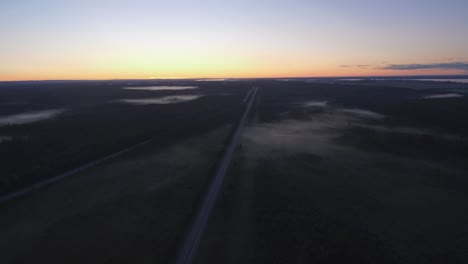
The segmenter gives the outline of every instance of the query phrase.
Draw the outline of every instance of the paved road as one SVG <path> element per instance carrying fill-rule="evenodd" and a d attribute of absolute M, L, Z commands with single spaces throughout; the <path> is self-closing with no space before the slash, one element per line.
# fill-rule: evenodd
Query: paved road
<path fill-rule="evenodd" d="M 85 170 L 100 164 L 111 159 L 121 156 L 135 149 L 147 144 L 153 140 L 149 139 L 114 153 L 106 156 L 97 160 L 90 162 L 68 171 L 57 176 L 44 180 L 40 182 L 11 193 L 1 196 L 0 197 L 0 204 L 19 198 L 31 192 L 41 189 L 64 179 L 77 173 Z"/>
<path fill-rule="evenodd" d="M 232 159 L 233 154 L 238 144 L 241 132 L 246 122 L 257 93 L 257 88 L 253 88 L 247 95 L 245 102 L 248 98 L 247 104 L 241 119 L 232 135 L 231 140 L 225 151 L 221 161 L 218 166 L 212 182 L 206 195 L 203 201 L 202 206 L 198 212 L 184 244 L 180 251 L 176 261 L 177 264 L 191 264 L 196 253 L 213 208 L 215 204 L 228 168 Z"/>

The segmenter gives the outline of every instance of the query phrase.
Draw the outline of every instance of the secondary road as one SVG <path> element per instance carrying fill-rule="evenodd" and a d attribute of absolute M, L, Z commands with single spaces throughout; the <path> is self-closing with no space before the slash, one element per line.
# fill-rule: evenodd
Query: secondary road
<path fill-rule="evenodd" d="M 1 196 L 0 197 L 0 204 L 7 202 L 11 200 L 19 198 L 29 193 L 43 188 L 53 184 L 75 174 L 100 164 L 111 159 L 121 156 L 142 146 L 147 144 L 153 140 L 149 139 L 109 155 L 94 161 L 87 163 L 57 176 L 53 177 L 32 185 L 11 193 Z"/>
<path fill-rule="evenodd" d="M 230 141 L 217 168 L 214 176 L 207 193 L 203 201 L 202 205 L 195 218 L 195 219 L 181 250 L 178 255 L 176 261 L 177 264 L 188 264 L 192 262 L 198 248 L 205 229 L 221 188 L 223 182 L 239 140 L 242 130 L 247 120 L 257 93 L 258 88 L 252 88 L 247 95 L 246 99 L 243 103 L 247 102 L 244 112 L 238 124 L 233 133 Z"/>
<path fill-rule="evenodd" d="M 2 195 L 0 195 L 0 204 L 2 204 L 22 197 L 32 192 L 42 189 L 58 182 L 64 179 L 91 168 L 101 164 L 112 159 L 122 156 L 138 148 L 142 147 L 155 140 L 156 136 L 155 137 L 149 138 L 130 146 L 113 153 L 89 162 L 78 167 L 67 171 L 61 174 L 41 181 L 25 187 L 16 191 Z M 216 111 L 214 115 L 215 117 L 222 114 L 222 111 Z M 177 129 L 184 129 L 183 124 Z M 165 132 L 171 132 L 169 131 L 162 131 Z M 160 136 L 160 134 L 157 135 Z"/>

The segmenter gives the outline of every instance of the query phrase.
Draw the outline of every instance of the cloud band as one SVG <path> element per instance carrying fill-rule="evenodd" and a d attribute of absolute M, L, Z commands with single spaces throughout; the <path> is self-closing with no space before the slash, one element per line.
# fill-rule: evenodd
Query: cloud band
<path fill-rule="evenodd" d="M 383 67 L 380 69 L 391 70 L 417 70 L 434 69 L 451 70 L 455 70 L 468 71 L 468 63 L 466 62 L 453 62 L 449 63 L 442 63 L 420 64 L 390 64 Z"/>

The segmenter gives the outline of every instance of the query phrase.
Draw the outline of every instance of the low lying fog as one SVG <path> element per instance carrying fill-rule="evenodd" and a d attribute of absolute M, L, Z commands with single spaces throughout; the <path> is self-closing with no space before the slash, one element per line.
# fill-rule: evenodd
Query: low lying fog
<path fill-rule="evenodd" d="M 170 96 L 155 98 L 151 98 L 129 99 L 124 99 L 119 101 L 121 102 L 134 105 L 140 105 L 161 104 L 171 104 L 185 102 L 195 100 L 202 97 L 202 95 L 179 95 L 175 96 Z"/>
<path fill-rule="evenodd" d="M 350 128 L 362 127 L 385 133 L 390 132 L 413 134 L 430 134 L 444 140 L 456 139 L 435 132 L 418 128 L 384 126 L 385 115 L 363 109 L 344 109 L 321 102 L 310 102 L 303 105 L 304 110 L 315 108 L 306 118 L 300 119 L 286 118 L 277 122 L 256 124 L 246 128 L 243 136 L 242 151 L 249 159 L 257 162 L 258 166 L 267 166 L 267 172 L 285 176 L 285 180 L 294 175 L 310 178 L 310 186 L 304 186 L 314 201 L 314 205 L 348 225 L 354 225 L 359 228 L 364 227 L 371 233 L 375 234 L 398 250 L 402 255 L 409 251 L 417 252 L 420 243 L 432 248 L 445 246 L 438 241 L 459 237 L 460 227 L 466 227 L 467 217 L 462 211 L 459 205 L 467 203 L 466 195 L 460 186 L 467 174 L 460 168 L 456 168 L 436 160 L 427 160 L 413 156 L 398 155 L 384 152 L 368 152 L 337 139 Z M 309 154 L 321 158 L 316 160 L 309 158 Z M 452 244 L 464 243 L 451 239 Z M 404 154 L 406 146 L 402 144 L 401 149 Z M 357 140 L 365 141 L 366 137 L 359 139 L 357 134 Z M 444 227 L 442 232 L 439 227 Z"/>
<path fill-rule="evenodd" d="M 305 153 L 323 156 L 352 151 L 352 148 L 335 143 L 334 139 L 341 135 L 342 130 L 348 128 L 352 125 L 361 124 L 365 124 L 368 120 L 381 119 L 385 117 L 384 115 L 364 109 L 344 109 L 331 107 L 326 101 L 311 101 L 303 104 L 303 108 L 319 108 L 324 110 L 322 113 L 310 115 L 307 120 L 287 119 L 283 119 L 281 122 L 273 123 L 260 124 L 247 128 L 244 134 L 244 138 L 248 144 L 256 146 L 255 150 L 267 155 L 282 155 L 298 153 Z"/>
<path fill-rule="evenodd" d="M 45 110 L 28 112 L 17 114 L 5 116 L 0 116 L 0 126 L 9 125 L 18 125 L 31 123 L 53 118 L 62 113 L 66 110 L 64 109 L 51 109 L 49 110 Z"/>
<path fill-rule="evenodd" d="M 171 91 L 178 90 L 190 90 L 199 88 L 196 86 L 144 86 L 142 87 L 125 87 L 122 89 L 131 90 L 145 90 L 154 91 L 173 90 Z"/>
<path fill-rule="evenodd" d="M 0 143 L 7 141 L 13 140 L 12 139 L 12 137 L 2 136 L 0 136 Z"/>
<path fill-rule="evenodd" d="M 424 96 L 423 98 L 426 99 L 440 99 L 451 98 L 455 98 L 464 97 L 464 95 L 455 93 L 447 93 L 445 94 L 440 94 Z"/>

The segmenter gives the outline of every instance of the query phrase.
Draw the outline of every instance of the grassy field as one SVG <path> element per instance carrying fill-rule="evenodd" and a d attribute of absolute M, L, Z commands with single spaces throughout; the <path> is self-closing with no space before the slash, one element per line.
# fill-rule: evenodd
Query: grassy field
<path fill-rule="evenodd" d="M 465 121 L 468 117 L 468 98 L 424 99 L 425 95 L 448 92 L 432 88 L 420 90 L 388 87 L 278 82 L 261 84 L 256 121 L 247 128 L 223 194 L 213 217 L 196 263 L 465 263 L 468 258 L 467 224 L 468 217 L 464 206 L 468 203 L 467 180 L 468 137 Z"/>
<path fill-rule="evenodd" d="M 198 198 L 202 195 L 214 165 L 231 130 L 230 125 L 199 136 L 183 139 L 163 148 L 156 144 L 149 144 L 136 151 L 76 175 L 59 183 L 2 206 L 0 213 L 0 243 L 2 263 L 166 263 L 171 261 L 197 207 Z"/>
<path fill-rule="evenodd" d="M 53 118 L 26 124 L 16 124 L 0 126 L 0 136 L 11 139 L 0 143 L 0 194 L 4 194 L 56 175 L 151 138 L 162 146 L 184 137 L 199 134 L 233 121 L 242 109 L 240 102 L 250 86 L 244 83 L 222 84 L 221 89 L 214 83 L 190 82 L 200 88 L 189 90 L 170 90 L 154 91 L 121 89 L 127 86 L 178 85 L 186 83 L 144 82 L 140 83 L 102 82 L 72 82 L 70 83 L 50 83 L 14 84 L 0 86 L 0 116 L 4 116 L 48 109 L 63 109 L 63 113 Z M 170 104 L 158 104 L 136 105 L 122 103 L 121 100 L 130 99 L 148 99 L 182 95 L 197 95 L 202 97 L 192 101 Z"/>
<path fill-rule="evenodd" d="M 0 136 L 7 139 L 0 143 L 0 157 L 7 162 L 1 164 L 1 191 L 5 193 L 52 176 L 151 137 L 153 141 L 129 153 L 72 176 L 56 184 L 0 206 L 0 259 L 5 263 L 172 263 L 227 139 L 243 108 L 242 102 L 248 89 L 258 86 L 259 92 L 250 121 L 244 132 L 201 246 L 196 263 L 465 263 L 468 258 L 468 214 L 465 207 L 468 202 L 468 165 L 468 98 L 464 96 L 444 98 L 427 98 L 434 95 L 466 92 L 460 87 L 447 88 L 434 84 L 411 87 L 412 82 L 393 84 L 384 81 L 365 84 L 340 83 L 336 84 L 301 81 L 246 80 L 242 81 L 208 82 L 175 81 L 161 82 L 136 81 L 59 83 L 6 84 L 0 87 L 0 116 L 51 109 L 67 109 L 54 118 L 28 124 L 0 126 Z M 126 90 L 122 87 L 156 85 L 199 86 L 189 90 Z M 166 104 L 127 104 L 121 102 L 128 99 L 161 102 Z M 168 104 L 169 97 L 197 99 Z"/>
<path fill-rule="evenodd" d="M 131 152 L 69 177 L 57 183 L 12 201 L 0 204 L 0 259 L 5 263 L 167 263 L 173 259 L 212 173 L 213 169 L 235 122 L 243 109 L 241 103 L 250 85 L 245 83 L 221 84 L 191 82 L 198 89 L 150 91 L 121 89 L 126 86 L 187 85 L 183 82 L 122 83 L 113 81 L 109 84 L 105 82 L 39 83 L 17 84 L 0 87 L 1 111 L 5 115 L 55 108 L 68 109 L 64 113 L 54 118 L 33 123 L 1 126 L 0 133 L 14 138 L 0 143 L 1 163 L 1 191 L 4 193 L 50 177 L 149 138 L 153 140 Z M 181 95 L 196 95 L 201 97 L 191 101 L 166 104 L 134 105 L 116 101 L 131 98 L 136 99 L 161 98 Z M 20 101 L 28 102 L 19 108 L 11 107 Z"/>

